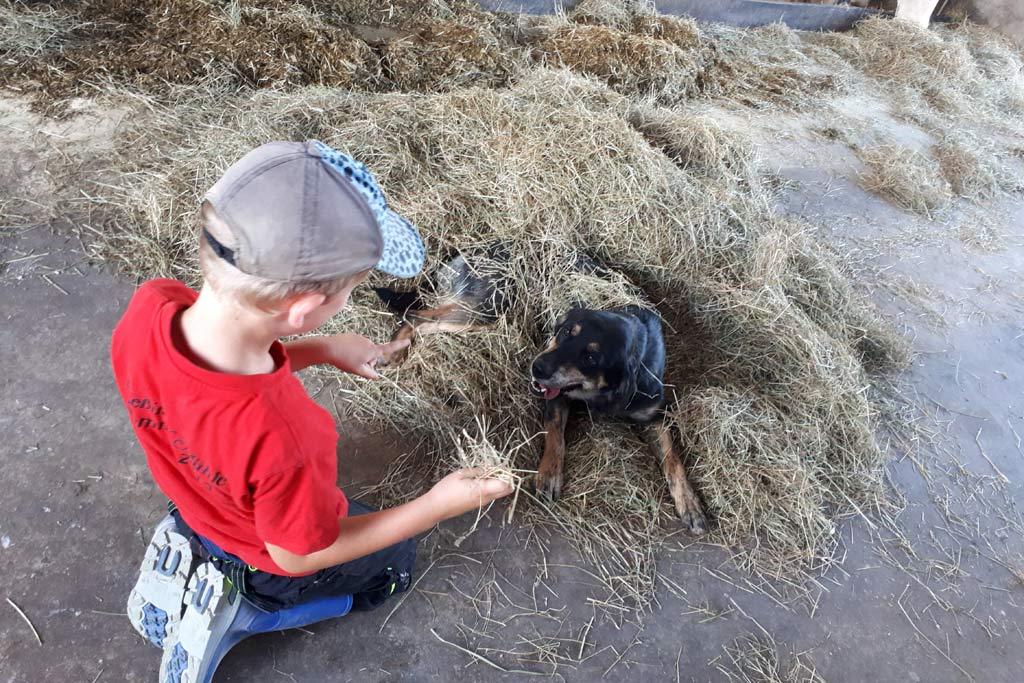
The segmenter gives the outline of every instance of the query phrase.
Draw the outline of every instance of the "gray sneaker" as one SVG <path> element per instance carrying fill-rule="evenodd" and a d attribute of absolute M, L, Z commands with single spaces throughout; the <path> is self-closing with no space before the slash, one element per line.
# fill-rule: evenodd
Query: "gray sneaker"
<path fill-rule="evenodd" d="M 159 678 L 159 683 L 209 683 L 223 653 L 221 646 L 239 610 L 242 600 L 238 592 L 227 578 L 208 561 L 198 566 L 190 578 L 185 593 L 185 610 L 175 637 L 165 640 Z"/>
<path fill-rule="evenodd" d="M 189 577 L 193 567 L 193 556 L 188 539 L 178 532 L 173 518 L 169 514 L 157 526 L 141 565 L 138 579 L 128 598 L 127 613 L 130 621 L 135 630 L 157 647 L 163 647 L 168 640 L 174 640 L 181 621 L 184 596 Z"/>

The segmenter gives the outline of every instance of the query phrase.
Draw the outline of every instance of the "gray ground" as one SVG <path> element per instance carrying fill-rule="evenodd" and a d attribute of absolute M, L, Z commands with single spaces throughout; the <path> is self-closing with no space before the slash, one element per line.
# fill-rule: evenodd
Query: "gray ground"
<path fill-rule="evenodd" d="M 659 553 L 659 569 L 670 581 L 659 584 L 654 612 L 611 619 L 587 599 L 596 593 L 579 559 L 556 538 L 548 539 L 547 579 L 537 583 L 537 539 L 494 522 L 452 551 L 451 539 L 466 523 L 451 523 L 421 543 L 422 582 L 389 620 L 390 607 L 297 631 L 259 636 L 238 646 L 221 665 L 218 681 L 424 680 L 430 678 L 513 679 L 523 674 L 501 673 L 441 640 L 470 648 L 504 666 L 550 672 L 552 665 L 517 662 L 496 650 L 551 652 L 582 662 L 556 667 L 565 680 L 725 680 L 736 638 L 774 639 L 784 674 L 797 655 L 828 681 L 1020 681 L 1024 647 L 1019 601 L 1024 594 L 1024 544 L 1020 512 L 1024 474 L 1024 328 L 1024 202 L 956 209 L 943 225 L 909 215 L 860 190 L 851 178 L 856 162 L 846 147 L 813 140 L 799 121 L 755 120 L 770 163 L 788 180 L 782 209 L 831 225 L 822 235 L 846 254 L 880 307 L 913 337 L 916 357 L 904 385 L 930 413 L 920 418 L 921 431 L 937 431 L 934 448 L 923 438 L 913 453 L 896 446 L 890 472 L 894 500 L 905 499 L 898 526 L 889 529 L 853 515 L 840 528 L 845 561 L 810 586 L 810 598 L 786 602 L 754 589 L 719 550 L 676 544 Z M 113 385 L 107 353 L 109 335 L 135 284 L 85 261 L 83 244 L 57 222 L 42 221 L 36 226 L 0 231 L 0 465 L 0 570 L 2 595 L 22 608 L 40 634 L 42 646 L 8 602 L 0 600 L 0 681 L 153 681 L 160 655 L 133 633 L 121 611 L 151 528 L 164 506 L 148 475 Z M 45 196 L 47 139 L 17 104 L 4 103 L 0 115 L 4 154 L 0 162 L 0 197 Z M 348 485 L 371 482 L 403 448 L 399 438 L 364 434 L 344 426 L 340 465 Z M 97 137 L 110 123 L 102 118 L 49 126 L 50 135 Z M 988 234 L 984 244 L 965 245 L 954 225 L 963 222 Z M 506 595 L 486 592 L 493 580 Z M 497 628 L 480 614 L 508 625 Z M 515 616 L 527 610 L 547 616 Z"/>

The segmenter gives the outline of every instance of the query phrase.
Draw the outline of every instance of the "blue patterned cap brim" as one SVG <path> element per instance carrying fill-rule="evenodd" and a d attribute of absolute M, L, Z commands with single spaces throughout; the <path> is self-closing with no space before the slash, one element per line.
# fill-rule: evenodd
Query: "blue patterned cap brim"
<path fill-rule="evenodd" d="M 425 259 L 425 249 L 422 239 L 415 227 L 400 215 L 389 209 L 380 225 L 383 242 L 383 253 L 375 268 L 392 276 L 403 278 L 415 277 L 422 269 Z"/>
<path fill-rule="evenodd" d="M 425 249 L 421 236 L 412 224 L 388 207 L 382 191 L 372 174 L 364 164 L 316 140 L 315 144 L 322 159 L 329 167 L 347 180 L 363 196 L 374 215 L 381 234 L 383 247 L 381 256 L 375 268 L 392 276 L 406 278 L 415 276 L 422 270 L 425 259 Z"/>

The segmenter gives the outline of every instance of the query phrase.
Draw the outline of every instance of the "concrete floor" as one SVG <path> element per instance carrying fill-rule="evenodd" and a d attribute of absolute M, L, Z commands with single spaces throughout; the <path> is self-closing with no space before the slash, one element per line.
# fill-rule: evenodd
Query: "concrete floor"
<path fill-rule="evenodd" d="M 240 645 L 223 661 L 218 681 L 280 681 L 509 680 L 526 677 L 493 669 L 440 639 L 472 649 L 505 667 L 551 672 L 552 665 L 523 663 L 494 650 L 558 651 L 584 661 L 554 670 L 563 680 L 726 680 L 729 658 L 723 647 L 748 634 L 776 640 L 783 674 L 797 652 L 828 681 L 1019 681 L 1024 660 L 1023 584 L 1012 571 L 1024 571 L 1023 503 L 1024 457 L 1018 434 L 1024 435 L 1024 203 L 957 210 L 951 219 L 979 218 L 1005 235 L 994 252 L 966 247 L 950 229 L 907 214 L 860 190 L 850 178 L 854 162 L 845 147 L 814 140 L 795 128 L 759 121 L 769 161 L 789 183 L 781 209 L 831 224 L 822 235 L 850 257 L 882 310 L 912 335 L 917 356 L 904 380 L 932 415 L 945 447 L 935 452 L 897 453 L 888 471 L 895 497 L 906 499 L 899 527 L 907 543 L 855 515 L 842 524 L 840 543 L 847 557 L 810 588 L 814 599 L 786 604 L 749 588 L 716 548 L 673 546 L 659 553 L 659 570 L 686 593 L 659 586 L 655 611 L 608 620 L 586 599 L 597 593 L 575 554 L 555 537 L 549 540 L 547 580 L 535 583 L 541 556 L 521 531 L 488 524 L 455 550 L 450 542 L 467 522 L 448 523 L 421 543 L 422 581 L 389 620 L 390 607 L 297 631 L 260 636 Z M 163 508 L 123 413 L 109 370 L 107 351 L 110 333 L 135 284 L 85 262 L 80 242 L 43 221 L 35 227 L 0 231 L 0 484 L 0 592 L 26 612 L 43 641 L 41 646 L 11 606 L 0 600 L 0 681 L 147 681 L 155 678 L 160 654 L 135 635 L 121 612 L 146 540 Z M 348 485 L 371 482 L 403 448 L 394 438 L 348 430 L 339 458 Z M 45 163 L 8 118 L 0 117 L 0 137 L 9 153 L 0 163 L 0 192 L 16 198 Z M 492 579 L 507 593 L 488 616 L 508 624 L 490 638 L 473 634 L 488 627 L 470 597 Z M 517 616 L 519 604 L 547 616 Z"/>

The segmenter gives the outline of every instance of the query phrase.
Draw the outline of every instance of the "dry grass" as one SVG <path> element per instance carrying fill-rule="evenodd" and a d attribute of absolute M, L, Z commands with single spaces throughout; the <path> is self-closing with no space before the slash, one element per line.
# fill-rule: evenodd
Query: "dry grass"
<path fill-rule="evenodd" d="M 326 22 L 323 17 L 300 3 L 267 0 L 262 2 L 216 4 L 194 0 L 144 0 L 136 3 L 123 0 L 91 0 L 72 14 L 59 14 L 66 22 L 74 20 L 75 29 L 67 33 L 61 50 L 47 50 L 36 58 L 15 60 L 5 72 L 0 84 L 16 84 L 22 90 L 38 92 L 42 104 L 58 104 L 77 95 L 94 92 L 97 82 L 110 79 L 152 91 L 164 90 L 172 84 L 193 84 L 221 80 L 235 87 L 281 87 L 311 84 L 347 86 L 375 81 L 377 62 L 368 46 L 349 30 Z"/>
<path fill-rule="evenodd" d="M 539 407 L 526 390 L 529 362 L 557 318 L 576 300 L 599 308 L 643 301 L 642 287 L 666 319 L 678 402 L 674 414 L 698 485 L 718 526 L 716 539 L 740 550 L 740 562 L 778 575 L 819 565 L 829 557 L 834 510 L 855 503 L 871 509 L 883 457 L 875 441 L 864 367 L 893 368 L 905 357 L 902 344 L 853 294 L 827 254 L 812 246 L 801 225 L 780 219 L 771 210 L 771 193 L 761 184 L 749 143 L 705 119 L 691 117 L 677 129 L 665 111 L 633 104 L 600 83 L 563 70 L 535 69 L 507 91 L 471 88 L 446 93 L 374 95 L 314 88 L 220 100 L 214 110 L 191 109 L 183 101 L 126 140 L 147 161 L 126 179 L 124 195 L 110 198 L 128 215 L 119 239 L 111 233 L 111 253 L 149 274 L 185 262 L 193 247 L 192 215 L 196 197 L 243 151 L 265 139 L 318 137 L 366 161 L 388 190 L 396 207 L 422 228 L 434 267 L 451 248 L 470 249 L 499 236 L 513 246 L 509 261 L 495 265 L 512 285 L 513 310 L 492 329 L 465 337 L 427 336 L 416 346 L 409 361 L 373 384 L 341 378 L 349 417 L 394 426 L 436 454 L 390 479 L 385 492 L 390 501 L 414 495 L 431 478 L 423 472 L 452 466 L 450 433 L 474 432 L 478 416 L 488 419 L 488 439 L 517 450 L 509 468 L 528 471 L 536 465 Z M 653 550 L 672 529 L 670 506 L 657 467 L 634 434 L 620 427 L 596 425 L 571 435 L 564 499 L 550 509 L 523 497 L 518 519 L 566 532 L 598 567 L 603 580 L 623 604 L 645 604 L 653 584 Z M 381 339 L 395 323 L 365 294 L 337 324 Z M 609 278 L 578 272 L 573 265 L 582 253 L 612 268 Z"/>
<path fill-rule="evenodd" d="M 652 39 L 605 26 L 578 24 L 569 24 L 556 28 L 534 47 L 534 56 L 538 61 L 568 67 L 582 74 L 598 77 L 615 90 L 629 96 L 652 97 L 663 103 L 672 103 L 691 98 L 696 92 L 700 64 L 695 55 L 665 40 Z"/>
<path fill-rule="evenodd" d="M 437 19 L 420 24 L 412 35 L 388 42 L 381 50 L 382 68 L 387 79 L 397 88 L 403 90 L 443 90 L 470 85 L 497 87 L 508 83 L 517 66 L 525 60 L 525 56 L 501 44 L 497 35 L 485 24 Z"/>
<path fill-rule="evenodd" d="M 825 679 L 818 673 L 813 662 L 806 653 L 792 653 L 789 667 L 784 669 L 779 660 L 779 645 L 771 635 L 757 624 L 762 633 L 760 637 L 748 633 L 736 639 L 729 645 L 722 646 L 724 653 L 710 662 L 731 683 L 825 683 Z"/>
<path fill-rule="evenodd" d="M 786 683 L 790 679 L 783 678 L 774 641 L 759 639 L 751 635 L 746 635 L 735 640 L 731 645 L 723 647 L 724 655 L 712 660 L 719 672 L 731 683 Z"/>
<path fill-rule="evenodd" d="M 850 77 L 847 69 L 836 69 L 829 59 L 823 64 L 817 52 L 804 43 L 802 35 L 780 24 L 749 30 L 718 26 L 714 30 L 713 48 L 709 56 L 707 66 L 701 76 L 701 90 L 705 95 L 726 98 L 754 108 L 777 107 L 788 109 L 805 109 L 818 106 L 829 98 L 848 90 Z"/>
<path fill-rule="evenodd" d="M 1024 189 L 1024 174 L 1018 162 L 992 140 L 984 138 L 969 130 L 954 130 L 949 132 L 933 147 L 932 154 L 937 161 L 942 175 L 949 183 L 953 192 L 963 198 L 984 200 L 991 199 L 1004 193 L 1016 193 Z"/>
<path fill-rule="evenodd" d="M 128 97 L 146 112 L 123 129 L 115 183 L 83 189 L 107 203 L 103 254 L 134 273 L 170 275 L 194 282 L 196 200 L 235 158 L 267 140 L 319 138 L 367 162 L 398 209 L 422 228 L 433 269 L 453 250 L 474 251 L 499 237 L 511 246 L 509 261 L 489 265 L 509 281 L 514 307 L 494 328 L 458 338 L 434 335 L 418 342 L 408 362 L 374 383 L 340 377 L 339 407 L 346 418 L 393 426 L 423 448 L 392 471 L 378 489 L 389 503 L 415 495 L 442 471 L 470 462 L 518 479 L 536 465 L 540 408 L 527 392 L 528 363 L 559 316 L 574 302 L 600 307 L 652 301 L 666 321 L 676 425 L 696 484 L 717 524 L 712 541 L 732 547 L 739 565 L 784 577 L 830 563 L 842 513 L 871 514 L 880 499 L 884 452 L 875 438 L 876 408 L 867 391 L 876 375 L 906 363 L 906 344 L 859 298 L 836 260 L 812 240 L 810 227 L 778 216 L 749 139 L 693 110 L 692 98 L 722 97 L 751 107 L 813 108 L 839 93 L 887 78 L 894 93 L 914 93 L 941 76 L 950 91 L 905 100 L 934 117 L 966 116 L 977 105 L 996 118 L 1013 116 L 1019 94 L 1005 84 L 1019 58 L 970 29 L 909 38 L 924 56 L 895 54 L 910 28 L 868 22 L 849 37 L 808 37 L 777 26 L 751 31 L 712 29 L 612 2 L 590 2 L 569 16 L 515 19 L 455 10 L 459 3 L 340 3 L 238 2 L 222 7 L 190 0 L 153 0 L 128 6 L 105 0 L 89 5 L 104 20 L 76 35 L 74 47 L 56 56 L 20 57 L 11 83 L 25 85 L 48 69 L 58 87 L 39 96 L 65 98 L 84 82 L 107 83 L 109 98 Z M 575 541 L 616 606 L 649 605 L 655 577 L 654 550 L 675 531 L 661 476 L 636 436 L 623 426 L 583 424 L 571 431 L 564 499 L 548 508 L 521 489 L 513 522 L 554 529 Z M 904 149 L 866 150 L 867 182 L 917 210 L 934 211 L 951 197 L 938 163 Z M 396 322 L 363 292 L 336 325 L 381 339 Z M 962 193 L 1010 187 L 979 156 Z M 373 46 L 345 25 L 380 22 L 399 32 Z M 607 265 L 608 278 L 580 272 L 573 265 L 583 255 Z M 908 74 L 876 61 L 885 57 L 926 65 Z M 198 41 L 186 54 L 170 48 L 182 39 Z M 199 17 L 209 36 L 184 33 Z M 959 84 L 965 74 L 986 82 Z"/>
<path fill-rule="evenodd" d="M 752 180 L 741 176 L 753 169 L 750 162 L 754 157 L 753 145 L 738 132 L 727 132 L 712 117 L 643 104 L 631 106 L 627 114 L 627 120 L 653 146 L 659 149 L 675 163 L 692 173 L 715 177 L 730 177 L 734 182 Z"/>
<path fill-rule="evenodd" d="M 865 171 L 859 175 L 859 182 L 864 189 L 882 194 L 901 207 L 932 217 L 938 211 L 946 207 L 952 198 L 952 189 L 948 180 L 942 175 L 939 163 L 932 158 L 915 150 L 897 145 L 880 145 L 860 151 L 858 155 L 865 166 Z"/>
<path fill-rule="evenodd" d="M 857 89 L 871 89 L 887 98 L 894 114 L 920 127 L 936 141 L 928 152 L 915 152 L 886 145 L 860 152 L 869 169 L 862 181 L 904 207 L 929 215 L 945 206 L 954 194 L 967 200 L 982 201 L 1022 190 L 1024 169 L 1014 152 L 1024 140 L 1024 57 L 1009 41 L 984 28 L 967 24 L 925 30 L 905 23 L 876 18 L 863 21 L 849 34 L 808 35 L 803 39 L 815 47 L 815 58 L 847 72 L 849 79 L 861 81 Z M 850 74 L 851 67 L 862 73 Z"/>
<path fill-rule="evenodd" d="M 25 59 L 36 58 L 50 51 L 62 42 L 73 28 L 74 22 L 71 16 L 49 7 L 30 8 L 16 3 L 8 3 L 0 7 L 0 62 L 7 68 Z"/>
<path fill-rule="evenodd" d="M 917 105 L 930 107 L 942 113 L 973 118 L 980 116 L 999 119 L 1006 115 L 1017 117 L 1023 114 L 1024 76 L 1020 69 L 1021 55 L 1005 40 L 985 29 L 968 25 L 932 30 L 919 28 L 903 22 L 895 22 L 880 18 L 871 18 L 860 23 L 852 34 L 830 34 L 819 39 L 886 87 L 915 93 Z"/>
<path fill-rule="evenodd" d="M 632 22 L 633 14 L 625 4 L 618 0 L 582 0 L 573 6 L 567 17 L 572 21 L 580 24 L 603 25 L 628 30 Z"/>

